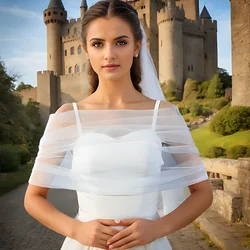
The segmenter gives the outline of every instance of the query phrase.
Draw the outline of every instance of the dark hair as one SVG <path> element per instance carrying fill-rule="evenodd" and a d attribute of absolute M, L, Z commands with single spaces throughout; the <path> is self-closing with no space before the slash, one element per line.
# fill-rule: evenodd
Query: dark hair
<path fill-rule="evenodd" d="M 83 18 L 81 22 L 81 40 L 86 49 L 87 47 L 86 37 L 89 23 L 97 18 L 104 17 L 119 17 L 130 25 L 134 38 L 134 42 L 136 43 L 141 40 L 143 36 L 142 32 L 140 28 L 140 22 L 138 18 L 138 14 L 136 10 L 128 3 L 121 0 L 103 0 L 97 2 L 86 11 Z M 130 70 L 130 74 L 133 85 L 138 92 L 142 92 L 141 88 L 139 85 L 141 81 L 140 55 L 140 54 L 139 52 L 138 58 L 134 56 L 132 66 Z M 99 84 L 98 74 L 94 71 L 90 63 L 88 65 L 88 73 L 90 76 L 91 93 L 95 92 Z"/>

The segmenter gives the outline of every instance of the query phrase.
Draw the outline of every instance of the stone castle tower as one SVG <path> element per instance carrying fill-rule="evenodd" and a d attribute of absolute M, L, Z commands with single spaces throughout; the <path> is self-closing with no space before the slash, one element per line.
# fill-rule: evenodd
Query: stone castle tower
<path fill-rule="evenodd" d="M 231 0 L 231 20 L 232 42 L 232 105 L 250 106 L 250 24 L 249 20 L 250 16 L 250 0 Z"/>
<path fill-rule="evenodd" d="M 160 83 L 166 83 L 170 80 L 174 81 L 178 89 L 177 98 L 181 100 L 184 84 L 187 78 L 192 78 L 201 81 L 209 79 L 217 72 L 217 22 L 212 19 L 205 6 L 200 16 L 199 13 L 199 0 L 126 0 L 137 10 L 140 21 L 143 26 L 148 39 L 147 46 L 153 59 L 158 75 Z M 76 19 L 67 20 L 67 13 L 61 0 L 50 0 L 48 7 L 44 12 L 44 22 L 47 28 L 47 70 L 38 72 L 37 75 L 37 101 L 40 103 L 41 117 L 46 124 L 49 114 L 54 112 L 63 104 L 69 102 L 78 101 L 84 98 L 88 95 L 89 85 L 89 76 L 87 72 L 87 60 L 82 50 L 81 43 L 79 38 L 81 26 L 81 20 L 88 8 L 86 0 L 82 0 L 80 8 L 80 18 Z"/>

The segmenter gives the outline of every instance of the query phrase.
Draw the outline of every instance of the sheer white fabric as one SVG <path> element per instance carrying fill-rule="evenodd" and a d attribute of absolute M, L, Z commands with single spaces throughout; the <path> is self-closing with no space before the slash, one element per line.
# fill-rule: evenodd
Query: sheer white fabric
<path fill-rule="evenodd" d="M 29 181 L 30 184 L 51 188 L 69 189 L 84 192 L 102 195 L 135 195 L 181 188 L 207 179 L 208 177 L 192 138 L 190 132 L 178 110 L 173 104 L 166 108 L 143 110 L 80 110 L 77 114 L 74 109 L 63 113 L 51 114 L 48 121 L 44 134 L 40 141 L 39 150 Z"/>

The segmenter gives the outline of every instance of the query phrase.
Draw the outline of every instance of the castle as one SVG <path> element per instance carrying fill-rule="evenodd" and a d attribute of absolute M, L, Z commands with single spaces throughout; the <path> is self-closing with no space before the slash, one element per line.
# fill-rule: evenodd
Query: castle
<path fill-rule="evenodd" d="M 231 5 L 231 18 L 232 52 L 232 106 L 238 105 L 243 106 L 250 106 L 250 0 L 234 0 L 230 1 Z"/>
<path fill-rule="evenodd" d="M 167 84 L 169 80 L 173 80 L 178 90 L 177 94 L 177 98 L 181 100 L 184 84 L 187 78 L 195 79 L 199 81 L 203 81 L 211 78 L 217 72 L 218 64 L 217 60 L 218 56 L 217 49 L 217 22 L 213 21 L 205 5 L 201 14 L 199 14 L 199 0 L 126 0 L 137 10 L 140 21 L 143 26 L 148 39 L 147 45 L 155 65 L 158 75 L 160 84 Z M 84 98 L 88 95 L 89 85 L 89 76 L 87 72 L 87 59 L 82 50 L 81 43 L 79 38 L 81 27 L 81 20 L 88 8 L 86 0 L 82 0 L 80 8 L 80 18 L 76 19 L 67 20 L 67 13 L 61 0 L 50 0 L 48 7 L 44 12 L 44 22 L 47 28 L 47 71 L 38 71 L 36 93 L 33 93 L 33 97 L 40 103 L 40 111 L 42 120 L 45 124 L 50 113 L 54 113 L 62 104 L 80 100 Z"/>

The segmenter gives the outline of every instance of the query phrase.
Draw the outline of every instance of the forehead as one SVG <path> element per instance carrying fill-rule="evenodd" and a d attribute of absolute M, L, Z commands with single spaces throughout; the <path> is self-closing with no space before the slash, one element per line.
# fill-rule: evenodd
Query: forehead
<path fill-rule="evenodd" d="M 97 38 L 110 39 L 115 38 L 121 35 L 126 35 L 132 38 L 132 33 L 130 25 L 123 20 L 119 18 L 115 17 L 110 17 L 112 18 L 98 18 L 92 21 L 91 22 L 88 27 L 87 38 L 88 42 L 93 37 Z"/>

